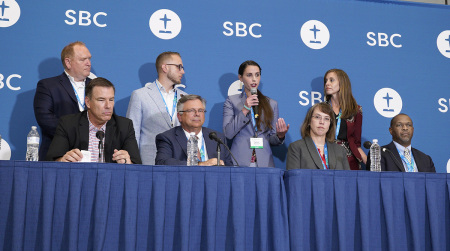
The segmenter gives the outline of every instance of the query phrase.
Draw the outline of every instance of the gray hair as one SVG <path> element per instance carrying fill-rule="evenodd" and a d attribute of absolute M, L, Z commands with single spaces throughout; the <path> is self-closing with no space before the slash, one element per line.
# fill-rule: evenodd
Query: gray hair
<path fill-rule="evenodd" d="M 179 100 L 177 104 L 177 110 L 178 112 L 183 111 L 184 105 L 184 103 L 190 100 L 200 100 L 205 108 L 206 108 L 206 100 L 201 97 L 202 96 L 196 95 L 190 94 L 192 95 L 183 95 Z"/>

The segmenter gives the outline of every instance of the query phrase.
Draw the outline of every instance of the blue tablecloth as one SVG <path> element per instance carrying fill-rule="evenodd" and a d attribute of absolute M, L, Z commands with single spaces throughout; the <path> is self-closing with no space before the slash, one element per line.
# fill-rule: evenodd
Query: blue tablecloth
<path fill-rule="evenodd" d="M 283 170 L 271 168 L 156 166 L 8 161 L 0 161 L 0 250 L 351 250 L 450 250 L 450 174 L 399 173 L 374 173 L 363 171 Z"/>
<path fill-rule="evenodd" d="M 288 204 L 290 243 L 291 250 L 434 250 L 450 250 L 450 175 L 446 174 L 420 173 L 397 173 L 389 172 L 377 173 L 362 171 L 352 171 L 292 170 L 285 173 L 285 182 Z"/>
<path fill-rule="evenodd" d="M 267 168 L 190 167 L 101 164 L 7 161 L 0 161 L 0 250 L 217 250 L 289 250 L 289 240 L 286 196 L 283 179 L 283 171 L 279 169 Z"/>

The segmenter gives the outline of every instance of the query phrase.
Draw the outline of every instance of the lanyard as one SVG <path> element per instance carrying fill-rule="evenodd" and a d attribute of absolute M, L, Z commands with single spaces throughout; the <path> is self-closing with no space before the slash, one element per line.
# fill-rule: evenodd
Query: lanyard
<path fill-rule="evenodd" d="M 77 92 L 73 84 L 72 85 L 72 86 L 74 90 L 77 100 L 79 105 L 81 106 L 82 110 L 80 108 L 80 112 L 81 111 L 85 110 L 85 104 L 82 102 L 81 101 Z"/>
<path fill-rule="evenodd" d="M 255 138 L 258 130 L 256 123 L 255 116 L 254 112 L 253 107 L 250 107 L 251 116 L 253 127 L 255 131 Z M 244 93 L 246 99 L 247 97 L 245 90 L 243 91 Z"/>
<path fill-rule="evenodd" d="M 324 158 L 322 158 L 322 157 L 319 150 L 316 146 L 316 145 L 313 140 L 313 142 L 318 153 L 320 158 L 321 158 L 323 167 L 324 169 L 328 169 L 329 164 L 328 161 L 328 157 L 327 144 L 325 141 L 324 150 Z"/>
<path fill-rule="evenodd" d="M 201 157 L 201 162 L 207 161 L 206 160 L 205 147 L 205 143 L 203 137 L 201 138 L 202 142 L 202 146 L 200 150 L 199 148 Z"/>
<path fill-rule="evenodd" d="M 158 85 L 155 80 L 155 84 L 157 88 L 158 89 L 164 103 L 166 108 L 166 110 L 171 120 L 173 126 L 173 116 L 174 118 L 177 102 L 177 91 L 178 90 L 174 89 L 174 95 L 172 111 L 172 115 L 170 114 L 169 109 L 162 94 Z"/>
<path fill-rule="evenodd" d="M 337 118 L 336 130 L 335 139 L 337 139 L 339 132 L 341 124 L 341 119 L 342 111 L 341 108 L 339 114 Z"/>
<path fill-rule="evenodd" d="M 409 163 L 404 155 L 397 149 L 397 151 L 398 151 L 401 158 L 404 163 L 406 163 L 408 170 L 408 172 L 414 172 L 415 168 L 414 169 L 415 164 L 413 156 L 411 154 L 411 163 Z"/>

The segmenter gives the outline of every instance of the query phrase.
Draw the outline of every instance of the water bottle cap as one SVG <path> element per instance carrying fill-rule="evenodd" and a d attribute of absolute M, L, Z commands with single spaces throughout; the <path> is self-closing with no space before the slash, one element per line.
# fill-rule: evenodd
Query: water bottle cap
<path fill-rule="evenodd" d="M 378 143 L 378 140 L 377 139 L 373 139 L 373 143 Z"/>
<path fill-rule="evenodd" d="M 36 130 L 38 128 L 35 126 L 30 127 L 33 129 L 31 130 Z"/>

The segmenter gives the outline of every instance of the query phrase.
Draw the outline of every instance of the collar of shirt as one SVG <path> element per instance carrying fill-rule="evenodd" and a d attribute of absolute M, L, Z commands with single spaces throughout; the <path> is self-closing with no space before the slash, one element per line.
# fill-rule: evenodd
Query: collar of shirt
<path fill-rule="evenodd" d="M 203 138 L 202 130 L 200 130 L 200 132 L 196 135 L 198 139 L 198 148 L 201 149 L 204 141 Z M 190 136 L 190 135 L 191 134 L 183 129 L 184 132 L 187 138 L 188 140 Z"/>
<path fill-rule="evenodd" d="M 106 132 L 106 124 L 108 123 L 106 123 L 99 128 L 98 128 L 92 124 L 89 118 L 89 112 L 86 112 L 87 117 L 89 124 L 89 129 L 90 131 L 95 129 L 95 131 L 97 131 L 101 130 L 105 132 Z"/>
<path fill-rule="evenodd" d="M 164 87 L 159 81 L 157 78 L 156 81 L 155 81 L 158 87 L 164 95 L 165 94 L 173 94 L 175 92 L 175 88 L 173 88 L 167 92 Z"/>
<path fill-rule="evenodd" d="M 75 81 L 75 79 L 66 72 L 68 71 L 64 71 L 67 76 L 69 79 L 71 83 L 75 88 L 76 89 L 78 90 L 80 88 L 84 88 L 85 86 L 86 79 L 83 79 L 85 80 L 79 82 Z M 83 95 L 84 97 L 84 94 Z"/>
<path fill-rule="evenodd" d="M 404 152 L 405 148 L 405 147 L 394 141 L 393 141 L 395 145 L 399 152 L 400 151 L 402 153 Z M 411 154 L 412 156 L 411 145 L 410 145 L 407 147 Z"/>

